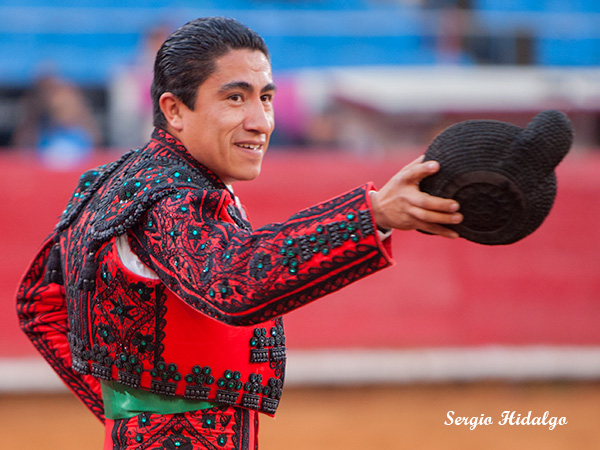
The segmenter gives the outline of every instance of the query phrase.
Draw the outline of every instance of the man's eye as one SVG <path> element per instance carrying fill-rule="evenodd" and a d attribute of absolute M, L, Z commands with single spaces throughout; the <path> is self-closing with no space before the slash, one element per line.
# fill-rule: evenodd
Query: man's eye
<path fill-rule="evenodd" d="M 268 102 L 269 103 L 273 101 L 273 95 L 271 94 L 265 94 L 261 96 L 261 100 L 264 102 Z"/>
<path fill-rule="evenodd" d="M 229 99 L 233 101 L 238 102 L 242 100 L 243 99 L 241 95 L 239 94 L 233 94 L 229 96 Z"/>

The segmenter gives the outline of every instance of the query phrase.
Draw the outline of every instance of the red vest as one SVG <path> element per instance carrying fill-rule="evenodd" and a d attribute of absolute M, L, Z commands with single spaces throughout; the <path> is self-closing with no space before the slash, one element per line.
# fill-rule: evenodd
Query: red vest
<path fill-rule="evenodd" d="M 101 339 L 94 339 L 96 343 L 84 342 L 74 334 L 70 336 L 74 368 L 83 373 L 90 373 L 100 379 L 113 380 L 129 386 L 165 395 L 175 395 L 187 398 L 237 405 L 271 414 L 275 413 L 282 390 L 285 365 L 285 338 L 281 318 L 250 327 L 234 327 L 210 318 L 191 307 L 171 292 L 161 281 L 142 277 L 125 268 L 119 258 L 116 243 L 112 239 L 100 248 L 94 298 L 89 305 L 79 305 L 80 313 L 87 310 L 89 326 Z"/>

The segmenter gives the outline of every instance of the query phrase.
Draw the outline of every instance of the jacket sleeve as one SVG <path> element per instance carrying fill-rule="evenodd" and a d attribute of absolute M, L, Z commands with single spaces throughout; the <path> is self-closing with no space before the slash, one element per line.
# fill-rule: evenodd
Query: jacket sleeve
<path fill-rule="evenodd" d="M 67 337 L 68 333 L 68 316 L 64 288 L 61 282 L 51 281 L 46 273 L 48 269 L 48 261 L 52 252 L 57 252 L 59 247 L 55 247 L 51 236 L 43 245 L 24 277 L 18 289 L 17 296 L 17 313 L 20 325 L 22 329 L 35 347 L 51 366 L 61 379 L 90 410 L 99 420 L 104 421 L 104 412 L 99 381 L 90 375 L 82 375 L 73 370 L 71 366 L 71 355 Z M 59 254 L 54 256 L 61 258 Z"/>
<path fill-rule="evenodd" d="M 286 313 L 392 264 L 389 239 L 382 243 L 377 235 L 368 196 L 371 185 L 365 185 L 340 196 L 299 212 L 284 222 L 271 224 L 253 231 L 237 224 L 233 217 L 234 200 L 228 191 L 184 191 L 164 199 L 148 212 L 140 224 L 130 231 L 130 245 L 141 260 L 157 273 L 163 282 L 182 299 L 196 309 L 218 320 L 232 325 L 245 326 L 260 323 Z"/>

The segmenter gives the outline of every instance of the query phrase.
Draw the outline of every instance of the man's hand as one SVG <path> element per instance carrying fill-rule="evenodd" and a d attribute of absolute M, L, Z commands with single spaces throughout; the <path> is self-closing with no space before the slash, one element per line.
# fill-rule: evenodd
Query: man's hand
<path fill-rule="evenodd" d="M 459 224 L 463 218 L 459 211 L 459 205 L 456 201 L 430 195 L 419 190 L 419 184 L 422 179 L 437 172 L 440 167 L 438 162 L 434 161 L 423 162 L 423 155 L 403 168 L 395 175 L 377 192 L 371 192 L 371 201 L 376 223 L 380 228 L 407 230 L 416 229 L 450 238 L 457 238 L 458 234 L 442 224 Z"/>

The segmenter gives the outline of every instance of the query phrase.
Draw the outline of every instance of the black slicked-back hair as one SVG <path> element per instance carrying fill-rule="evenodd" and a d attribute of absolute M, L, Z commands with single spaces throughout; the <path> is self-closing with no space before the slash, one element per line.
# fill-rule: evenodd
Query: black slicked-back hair
<path fill-rule="evenodd" d="M 192 20 L 184 25 L 171 34 L 163 44 L 157 53 L 154 66 L 154 77 L 151 89 L 151 95 L 153 103 L 153 120 L 154 126 L 165 129 L 166 125 L 166 120 L 160 108 L 159 99 L 163 93 L 170 92 L 180 99 L 187 107 L 193 110 L 195 105 L 197 89 L 216 69 L 216 59 L 224 55 L 229 51 L 235 49 L 246 49 L 262 51 L 268 59 L 269 55 L 268 49 L 263 39 L 255 32 L 234 19 L 219 17 L 209 17 Z"/>

